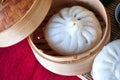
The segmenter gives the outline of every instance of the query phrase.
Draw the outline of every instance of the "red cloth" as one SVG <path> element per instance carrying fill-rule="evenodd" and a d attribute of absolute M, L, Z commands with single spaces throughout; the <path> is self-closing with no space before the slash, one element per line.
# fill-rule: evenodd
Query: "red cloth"
<path fill-rule="evenodd" d="M 39 63 L 36 59 L 28 43 L 27 39 L 24 40 L 17 44 L 10 47 L 4 48 L 0 48 L 0 80 L 81 80 L 75 76 L 70 76 L 70 77 L 58 75 L 51 72 L 50 72 L 43 67 Z"/>

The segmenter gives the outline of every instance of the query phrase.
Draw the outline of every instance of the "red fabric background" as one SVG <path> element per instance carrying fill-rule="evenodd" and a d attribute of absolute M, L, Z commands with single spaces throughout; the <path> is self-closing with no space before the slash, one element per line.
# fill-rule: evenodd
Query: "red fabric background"
<path fill-rule="evenodd" d="M 40 65 L 34 56 L 28 43 L 27 39 L 24 40 L 17 44 L 10 47 L 4 48 L 0 48 L 0 80 L 81 80 L 75 76 L 70 76 L 70 77 L 58 75 L 51 72 L 50 72 Z"/>

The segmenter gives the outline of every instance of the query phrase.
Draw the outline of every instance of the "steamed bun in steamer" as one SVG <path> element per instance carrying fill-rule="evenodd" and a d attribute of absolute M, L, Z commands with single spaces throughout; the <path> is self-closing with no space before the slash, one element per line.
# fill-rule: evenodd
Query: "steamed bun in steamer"
<path fill-rule="evenodd" d="M 59 11 L 59 12 L 52 16 L 52 18 L 51 18 L 46 26 L 45 31 L 45 37 L 49 45 L 52 49 L 60 54 L 64 55 L 68 55 L 77 54 L 84 52 L 92 48 L 93 47 L 100 41 L 102 33 L 100 24 L 98 20 L 92 11 L 89 10 L 83 7 L 79 6 L 75 6 L 68 8 L 64 8 Z"/>

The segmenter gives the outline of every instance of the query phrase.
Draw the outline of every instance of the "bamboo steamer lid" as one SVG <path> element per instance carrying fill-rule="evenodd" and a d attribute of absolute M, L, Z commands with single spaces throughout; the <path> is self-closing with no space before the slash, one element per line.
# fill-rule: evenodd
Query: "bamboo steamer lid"
<path fill-rule="evenodd" d="M 29 36 L 28 40 L 31 47 L 35 56 L 40 63 L 47 69 L 52 72 L 57 74 L 70 76 L 73 75 L 79 75 L 85 73 L 90 72 L 91 68 L 92 68 L 92 64 L 95 57 L 98 53 L 103 47 L 106 43 L 107 44 L 110 38 L 111 27 L 110 18 L 109 14 L 108 13 L 105 9 L 105 8 L 99 0 L 93 0 L 95 1 L 91 0 L 63 0 L 65 1 L 59 0 L 54 0 L 50 10 L 52 11 L 50 12 L 54 12 L 51 10 L 54 10 L 56 7 L 69 5 L 80 5 L 90 9 L 92 11 L 94 11 L 99 14 L 100 18 L 102 18 L 102 22 L 106 23 L 104 24 L 106 25 L 101 25 L 102 31 L 102 37 L 99 43 L 91 49 L 87 51 L 80 54 L 68 56 L 64 56 L 48 54 L 50 51 L 50 49 L 47 50 L 49 51 L 45 51 L 45 49 L 43 49 L 44 45 L 48 42 L 42 41 L 42 37 L 45 37 L 43 36 L 41 36 L 41 38 L 38 40 L 45 43 L 44 44 L 42 44 L 41 48 L 38 48 L 35 44 L 35 43 L 33 39 L 34 36 Z M 42 29 L 40 26 L 40 30 Z M 37 44 L 40 45 L 40 43 Z M 99 21 L 101 21 L 100 19 Z M 48 21 L 48 18 L 47 19 Z"/>
<path fill-rule="evenodd" d="M 10 46 L 19 42 L 24 39 L 34 31 L 43 20 L 45 17 L 51 5 L 52 1 L 53 0 L 0 0 L 0 47 L 5 47 Z"/>

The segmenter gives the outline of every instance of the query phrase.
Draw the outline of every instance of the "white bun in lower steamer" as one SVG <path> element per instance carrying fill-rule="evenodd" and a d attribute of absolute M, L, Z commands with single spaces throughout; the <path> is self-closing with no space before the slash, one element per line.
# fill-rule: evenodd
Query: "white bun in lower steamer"
<path fill-rule="evenodd" d="M 64 55 L 68 55 L 77 54 L 84 52 L 94 47 L 100 41 L 102 34 L 102 32 L 100 24 L 98 20 L 93 12 L 81 6 L 73 6 L 69 8 L 67 7 L 62 9 L 50 19 L 45 29 L 45 37 L 50 47 L 54 50 L 60 54 Z"/>

